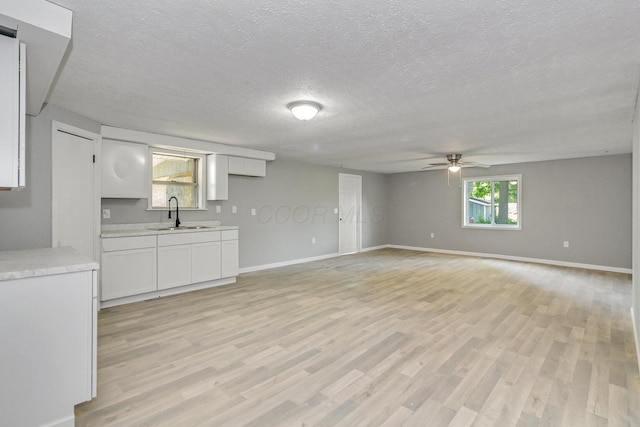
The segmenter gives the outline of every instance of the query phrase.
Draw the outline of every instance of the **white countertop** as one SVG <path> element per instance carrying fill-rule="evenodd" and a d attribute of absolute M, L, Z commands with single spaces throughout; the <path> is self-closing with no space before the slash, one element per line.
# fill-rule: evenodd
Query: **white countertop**
<path fill-rule="evenodd" d="M 198 221 L 196 222 L 182 222 L 180 229 L 167 229 L 173 226 L 173 223 L 149 223 L 127 224 L 120 224 L 102 225 L 101 237 L 106 238 L 125 237 L 182 233 L 203 232 L 233 230 L 237 230 L 238 226 L 222 226 L 219 221 Z M 195 226 L 204 227 L 191 229 L 184 227 L 197 227 Z"/>
<path fill-rule="evenodd" d="M 59 274 L 99 269 L 99 265 L 93 260 L 81 254 L 71 247 L 62 247 L 60 248 L 47 248 L 26 250 L 8 251 L 0 251 L 0 281 Z"/>

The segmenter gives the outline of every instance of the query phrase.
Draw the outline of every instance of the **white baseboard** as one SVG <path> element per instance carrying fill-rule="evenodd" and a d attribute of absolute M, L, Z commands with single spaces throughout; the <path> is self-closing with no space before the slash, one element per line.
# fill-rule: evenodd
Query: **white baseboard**
<path fill-rule="evenodd" d="M 240 274 L 264 270 L 281 267 L 304 263 L 332 258 L 339 256 L 340 254 L 336 253 L 332 253 L 314 257 L 303 258 L 280 262 L 260 265 L 248 267 L 240 268 Z"/>
<path fill-rule="evenodd" d="M 264 270 L 292 265 L 321 260 L 337 257 L 342 254 L 336 253 L 329 254 L 313 257 L 304 258 L 281 262 L 260 265 L 242 268 L 240 269 L 240 273 L 246 273 Z M 387 248 L 389 245 L 381 245 L 377 246 L 364 248 L 359 252 L 367 252 Z"/>
<path fill-rule="evenodd" d="M 636 349 L 636 353 L 638 364 L 638 370 L 640 374 L 640 338 L 638 334 L 638 330 L 636 326 L 636 321 L 634 313 L 634 309 L 635 308 L 631 307 L 631 319 L 633 328 L 633 332 Z"/>
<path fill-rule="evenodd" d="M 61 419 L 53 421 L 47 424 L 45 424 L 45 426 L 50 427 L 74 427 L 75 425 L 75 414 L 71 414 L 71 415 Z"/>
<path fill-rule="evenodd" d="M 361 252 L 367 252 L 382 249 L 389 247 L 388 245 L 378 245 L 380 246 L 375 246 L 361 249 Z"/>
<path fill-rule="evenodd" d="M 588 264 L 577 263 L 543 259 L 504 255 L 440 249 L 387 244 L 361 249 L 361 252 L 366 252 L 389 248 L 401 249 L 457 255 L 499 259 L 542 264 L 586 269 L 631 274 L 632 269 Z M 336 257 L 341 255 L 338 253 L 332 253 L 314 257 L 303 258 L 280 262 L 240 268 L 240 274 L 253 272 L 304 263 L 322 260 Z"/>
<path fill-rule="evenodd" d="M 429 248 L 397 245 L 385 245 L 389 248 L 402 249 L 427 252 L 441 253 L 446 254 L 468 256 L 499 259 L 551 265 L 586 269 L 629 274 L 633 273 L 630 268 L 623 268 L 597 265 L 560 261 L 544 259 L 505 255 L 451 250 Z"/>
<path fill-rule="evenodd" d="M 233 277 L 203 282 L 172 288 L 135 295 L 102 301 L 99 306 L 100 309 L 126 304 L 148 300 L 198 290 L 235 283 L 236 281 L 236 276 Z"/>

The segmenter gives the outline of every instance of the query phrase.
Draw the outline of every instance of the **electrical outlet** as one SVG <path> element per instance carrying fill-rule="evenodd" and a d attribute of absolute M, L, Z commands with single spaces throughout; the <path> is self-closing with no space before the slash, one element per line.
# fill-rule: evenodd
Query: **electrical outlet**
<path fill-rule="evenodd" d="M 109 219 L 111 218 L 111 214 L 110 209 L 102 209 L 102 215 L 103 219 Z"/>
<path fill-rule="evenodd" d="M 237 213 L 237 206 L 233 205 L 235 206 L 232 206 L 232 212 L 233 214 Z"/>
<path fill-rule="evenodd" d="M 217 214 L 218 212 L 218 214 L 222 212 L 222 209 L 220 205 L 216 205 L 215 210 Z"/>
<path fill-rule="evenodd" d="M 433 238 L 431 239 L 435 238 L 435 234 L 434 233 L 430 233 L 430 238 Z"/>
<path fill-rule="evenodd" d="M 564 248 L 569 248 L 569 241 L 564 241 L 563 244 Z"/>

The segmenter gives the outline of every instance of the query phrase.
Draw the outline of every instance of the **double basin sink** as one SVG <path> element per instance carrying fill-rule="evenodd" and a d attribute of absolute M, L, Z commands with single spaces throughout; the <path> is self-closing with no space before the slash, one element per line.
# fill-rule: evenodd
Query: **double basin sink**
<path fill-rule="evenodd" d="M 189 226 L 171 227 L 167 227 L 149 228 L 149 230 L 158 231 L 171 231 L 192 230 L 198 230 L 213 229 L 220 228 L 216 226 L 203 226 L 199 225 L 201 226 Z"/>

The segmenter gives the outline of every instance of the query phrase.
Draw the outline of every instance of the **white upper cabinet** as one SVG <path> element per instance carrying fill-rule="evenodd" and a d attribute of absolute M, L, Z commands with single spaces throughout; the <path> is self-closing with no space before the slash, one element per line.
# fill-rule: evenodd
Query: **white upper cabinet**
<path fill-rule="evenodd" d="M 0 26 L 15 32 L 16 38 L 27 46 L 26 61 L 30 70 L 26 80 L 26 114 L 37 116 L 42 109 L 71 39 L 72 27 L 72 11 L 66 8 L 45 0 L 1 0 L 0 5 Z M 6 62 L 0 62 L 4 68 Z"/>
<path fill-rule="evenodd" d="M 239 175 L 261 177 L 266 176 L 266 162 L 265 160 L 241 157 L 229 156 L 228 161 L 228 166 L 229 174 L 234 175 Z"/>
<path fill-rule="evenodd" d="M 25 186 L 25 69 L 24 65 L 25 51 L 25 46 L 16 39 L 5 36 L 0 36 L 0 85 L 0 189 L 5 190 L 19 189 Z"/>
<path fill-rule="evenodd" d="M 44 0 L 3 0 L 0 4 L 0 26 L 4 35 L 0 35 L 0 190 L 15 190 L 25 187 L 25 114 L 37 116 L 42 108 L 71 39 L 72 11 Z M 28 77 L 25 69 L 28 63 L 30 70 Z"/>
<path fill-rule="evenodd" d="M 228 155 L 212 154 L 207 156 L 207 200 L 228 200 Z"/>
<path fill-rule="evenodd" d="M 101 198 L 148 198 L 148 175 L 147 170 L 148 148 L 146 145 L 107 139 L 103 139 L 102 146 L 101 177 Z"/>

